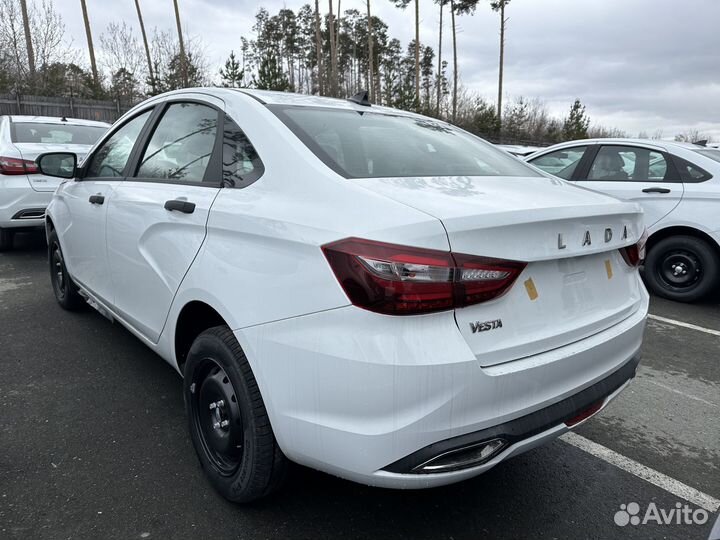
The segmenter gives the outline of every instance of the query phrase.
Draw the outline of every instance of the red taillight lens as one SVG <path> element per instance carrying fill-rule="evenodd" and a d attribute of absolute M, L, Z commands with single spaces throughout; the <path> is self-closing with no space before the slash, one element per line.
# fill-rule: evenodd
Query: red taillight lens
<path fill-rule="evenodd" d="M 478 303 L 498 297 L 510 287 L 525 266 L 523 262 L 507 261 L 397 245 L 354 238 L 349 238 L 323 246 L 323 251 L 335 275 L 352 303 L 357 306 L 379 313 L 399 315 L 426 313 L 451 309 Z"/>
<path fill-rule="evenodd" d="M 39 172 L 37 166 L 34 161 L 2 156 L 0 156 L 0 174 L 7 175 L 35 174 Z"/>
<path fill-rule="evenodd" d="M 647 236 L 647 231 L 645 230 L 636 244 L 620 249 L 621 255 L 627 264 L 632 267 L 638 267 L 645 259 Z"/>

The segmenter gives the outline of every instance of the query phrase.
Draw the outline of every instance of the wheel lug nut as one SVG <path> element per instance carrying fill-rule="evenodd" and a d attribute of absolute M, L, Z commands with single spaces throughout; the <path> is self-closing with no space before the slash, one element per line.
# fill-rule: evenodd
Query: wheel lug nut
<path fill-rule="evenodd" d="M 213 429 L 217 429 L 221 427 L 221 424 L 219 422 L 215 422 L 213 425 Z"/>
<path fill-rule="evenodd" d="M 221 428 L 222 427 L 227 427 L 229 425 L 229 421 L 228 420 L 224 420 L 219 424 Z"/>
<path fill-rule="evenodd" d="M 214 402 L 209 404 L 209 409 L 212 410 L 216 408 L 223 407 L 224 405 L 224 400 L 220 400 L 216 402 Z"/>

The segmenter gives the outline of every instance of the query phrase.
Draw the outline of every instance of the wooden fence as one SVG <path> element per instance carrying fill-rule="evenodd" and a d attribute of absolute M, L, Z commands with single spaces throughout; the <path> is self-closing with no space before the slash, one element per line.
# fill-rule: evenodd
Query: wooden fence
<path fill-rule="evenodd" d="M 110 101 L 93 100 L 68 97 L 54 97 L 27 95 L 0 94 L 0 115 L 25 115 L 76 118 L 101 121 L 112 123 L 133 105 L 123 105 L 118 100 Z"/>

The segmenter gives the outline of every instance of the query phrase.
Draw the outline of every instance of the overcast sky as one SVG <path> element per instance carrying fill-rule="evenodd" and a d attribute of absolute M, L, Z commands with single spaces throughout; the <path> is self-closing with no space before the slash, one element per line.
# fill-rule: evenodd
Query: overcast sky
<path fill-rule="evenodd" d="M 650 134 L 660 129 L 667 138 L 687 128 L 697 128 L 720 139 L 720 0 L 512 0 L 506 11 L 508 20 L 505 66 L 505 99 L 520 95 L 543 100 L 552 113 L 565 116 L 573 99 L 580 97 L 593 121 L 611 127 L 616 126 L 635 136 L 642 129 Z M 296 0 L 267 0 L 261 3 L 247 0 L 179 0 L 184 32 L 200 37 L 215 73 L 232 49 L 239 50 L 241 36 L 253 39 L 251 28 L 256 10 L 262 5 L 272 13 L 283 7 L 295 9 L 308 1 Z M 480 0 L 476 14 L 457 18 L 458 32 L 459 70 L 463 84 L 494 101 L 497 91 L 498 15 L 490 10 L 488 0 Z M 86 0 L 95 41 L 110 22 L 125 20 L 139 33 L 133 0 Z M 405 47 L 414 36 L 413 8 L 403 11 L 395 8 L 390 0 L 372 0 L 373 12 L 388 23 L 391 36 L 399 38 Z M 146 27 L 174 30 L 173 0 L 141 0 Z M 64 20 L 75 47 L 86 48 L 79 0 L 52 0 Z M 438 6 L 428 0 L 421 0 L 421 40 L 437 50 Z M 449 17 L 445 17 L 443 56 L 451 62 Z M 341 0 L 341 8 L 365 11 L 365 0 Z M 321 0 L 321 7 L 327 9 L 327 1 Z"/>

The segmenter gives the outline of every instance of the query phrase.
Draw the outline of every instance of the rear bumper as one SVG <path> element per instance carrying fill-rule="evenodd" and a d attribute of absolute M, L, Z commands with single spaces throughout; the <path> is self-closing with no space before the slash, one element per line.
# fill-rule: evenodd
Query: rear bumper
<path fill-rule="evenodd" d="M 580 341 L 527 358 L 483 368 L 460 334 L 451 312 L 415 317 L 381 316 L 352 307 L 342 308 L 235 331 L 255 373 L 280 447 L 291 460 L 364 484 L 400 488 L 424 488 L 456 482 L 477 475 L 508 458 L 557 436 L 569 429 L 563 422 L 585 408 L 588 402 L 604 399 L 603 406 L 633 377 L 639 356 L 649 301 L 645 290 L 638 310 L 617 325 Z M 498 435 L 508 436 L 508 444 L 487 462 L 466 469 L 426 474 L 409 471 L 432 448 L 445 450 Z"/>
<path fill-rule="evenodd" d="M 40 192 L 33 190 L 25 176 L 20 175 L 15 177 L 11 176 L 0 177 L 0 228 L 23 228 L 40 227 L 44 225 L 44 212 L 53 197 L 53 192 Z"/>

